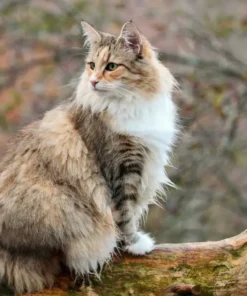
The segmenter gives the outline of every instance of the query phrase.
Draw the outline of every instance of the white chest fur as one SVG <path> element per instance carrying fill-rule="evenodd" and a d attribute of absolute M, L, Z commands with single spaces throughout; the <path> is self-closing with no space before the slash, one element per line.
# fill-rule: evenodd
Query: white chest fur
<path fill-rule="evenodd" d="M 163 164 L 167 164 L 167 154 L 170 150 L 176 136 L 176 109 L 170 95 L 159 95 L 157 98 L 151 101 L 146 101 L 138 99 L 134 100 L 130 103 L 126 104 L 126 108 L 123 103 L 118 105 L 118 110 L 114 117 L 115 119 L 112 123 L 112 127 L 115 131 L 138 137 L 150 150 L 156 153 L 160 153 L 164 158 L 162 162 Z M 114 106 L 109 106 L 108 110 L 110 114 L 115 111 L 110 108 Z"/>

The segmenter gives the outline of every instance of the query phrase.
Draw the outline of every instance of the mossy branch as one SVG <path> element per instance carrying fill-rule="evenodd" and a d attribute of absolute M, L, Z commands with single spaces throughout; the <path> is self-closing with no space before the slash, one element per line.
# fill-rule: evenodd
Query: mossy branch
<path fill-rule="evenodd" d="M 169 244 L 157 245 L 155 250 L 150 254 L 146 256 L 134 257 L 127 254 L 115 258 L 113 262 L 105 267 L 101 277 L 101 281 L 95 278 L 91 279 L 91 287 L 81 287 L 79 290 L 72 287 L 71 278 L 67 275 L 63 275 L 59 278 L 56 286 L 40 294 L 35 294 L 35 296 L 44 296 L 53 295 L 67 296 L 71 295 L 78 296 L 136 296 L 151 296 L 204 295 L 227 296 L 239 295 L 247 295 L 247 230 L 239 235 L 231 238 L 216 242 L 191 243 L 177 244 Z"/>

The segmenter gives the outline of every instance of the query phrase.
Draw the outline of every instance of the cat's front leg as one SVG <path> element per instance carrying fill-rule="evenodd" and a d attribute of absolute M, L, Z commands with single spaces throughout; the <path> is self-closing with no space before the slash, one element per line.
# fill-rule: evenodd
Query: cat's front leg
<path fill-rule="evenodd" d="M 119 211 L 115 211 L 114 216 L 118 226 L 121 232 L 121 236 L 123 243 L 123 249 L 126 251 L 135 255 L 144 255 L 152 251 L 154 247 L 154 240 L 150 236 L 139 229 L 139 221 L 141 214 L 142 209 L 140 207 L 133 205 L 133 201 L 123 200 L 122 207 Z"/>
<path fill-rule="evenodd" d="M 118 184 L 115 188 L 112 200 L 113 200 L 114 206 L 113 216 L 115 221 L 119 228 L 121 233 L 121 237 L 124 244 L 123 249 L 126 251 L 135 255 L 143 255 L 152 251 L 154 247 L 154 240 L 147 234 L 139 230 L 139 222 L 141 218 L 143 213 L 147 209 L 141 206 L 140 197 L 141 175 L 138 171 L 137 167 L 132 164 L 131 169 L 129 167 L 128 173 L 120 180 L 118 180 Z"/>

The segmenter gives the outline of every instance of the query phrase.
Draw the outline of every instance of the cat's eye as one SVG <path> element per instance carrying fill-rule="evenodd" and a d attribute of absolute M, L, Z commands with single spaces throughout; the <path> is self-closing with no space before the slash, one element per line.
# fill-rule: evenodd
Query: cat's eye
<path fill-rule="evenodd" d="M 95 63 L 94 62 L 90 62 L 89 65 L 92 70 L 96 69 L 95 68 Z"/>
<path fill-rule="evenodd" d="M 118 68 L 118 64 L 114 63 L 110 62 L 112 63 L 108 63 L 105 69 L 108 71 L 113 71 L 117 69 Z"/>

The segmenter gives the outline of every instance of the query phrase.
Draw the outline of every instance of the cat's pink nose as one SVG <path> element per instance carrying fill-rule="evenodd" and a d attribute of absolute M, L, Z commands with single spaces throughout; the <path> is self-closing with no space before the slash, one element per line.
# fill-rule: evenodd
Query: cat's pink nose
<path fill-rule="evenodd" d="M 100 81 L 92 80 L 90 81 L 94 88 L 95 86 L 96 88 L 96 84 Z"/>

